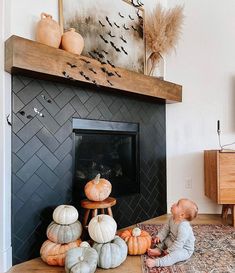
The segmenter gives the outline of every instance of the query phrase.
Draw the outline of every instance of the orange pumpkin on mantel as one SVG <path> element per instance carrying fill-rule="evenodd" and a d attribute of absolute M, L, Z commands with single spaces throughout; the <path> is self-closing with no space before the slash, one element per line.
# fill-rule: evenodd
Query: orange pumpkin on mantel
<path fill-rule="evenodd" d="M 77 240 L 73 242 L 71 242 L 67 244 L 57 244 L 48 240 L 44 242 L 40 250 L 40 254 L 43 261 L 49 265 L 53 265 L 64 266 L 65 264 L 65 260 L 66 252 L 70 249 L 78 247 L 81 243 L 82 242 L 81 240 Z"/>
<path fill-rule="evenodd" d="M 86 184 L 84 189 L 86 197 L 90 200 L 93 201 L 102 201 L 109 197 L 110 193 L 111 193 L 112 187 L 111 183 L 107 180 L 103 178 L 100 178 L 100 174 L 98 174 L 94 179 L 90 181 Z"/>
<path fill-rule="evenodd" d="M 131 255 L 140 255 L 144 254 L 151 245 L 151 237 L 149 233 L 138 228 L 133 228 L 135 229 L 129 229 L 125 230 L 118 235 L 127 243 L 128 249 L 128 254 Z"/>

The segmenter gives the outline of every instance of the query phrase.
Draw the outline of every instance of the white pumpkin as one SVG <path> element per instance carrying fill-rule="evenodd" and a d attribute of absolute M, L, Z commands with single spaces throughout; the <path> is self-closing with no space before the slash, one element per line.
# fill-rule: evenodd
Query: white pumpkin
<path fill-rule="evenodd" d="M 110 241 L 114 239 L 117 229 L 117 224 L 115 220 L 110 216 L 105 214 L 100 214 L 90 220 L 88 227 L 88 232 L 90 236 L 95 242 L 100 243 L 105 243 Z"/>
<path fill-rule="evenodd" d="M 68 225 L 73 223 L 78 220 L 78 213 L 77 209 L 73 206 L 69 205 L 60 205 L 54 210 L 53 215 L 53 220 L 58 224 L 64 225 Z"/>
<path fill-rule="evenodd" d="M 65 261 L 65 272 L 68 273 L 94 273 L 97 267 L 98 255 L 95 249 L 94 249 L 90 247 L 78 247 L 67 251 Z"/>
<path fill-rule="evenodd" d="M 126 244 L 125 241 L 118 236 L 114 236 L 116 237 L 110 242 L 103 244 L 94 243 L 93 248 L 97 251 L 98 255 L 98 267 L 100 267 L 106 269 L 113 268 L 117 267 L 126 260 L 128 249 Z"/>
<path fill-rule="evenodd" d="M 78 221 L 75 222 L 69 225 L 62 225 L 55 223 L 57 222 L 52 221 L 48 227 L 47 230 L 47 238 L 53 242 L 61 244 L 68 243 L 76 240 L 81 237 L 82 231 L 82 226 L 80 222 Z"/>
<path fill-rule="evenodd" d="M 90 245 L 87 241 L 83 241 L 80 245 L 80 247 L 90 247 Z"/>

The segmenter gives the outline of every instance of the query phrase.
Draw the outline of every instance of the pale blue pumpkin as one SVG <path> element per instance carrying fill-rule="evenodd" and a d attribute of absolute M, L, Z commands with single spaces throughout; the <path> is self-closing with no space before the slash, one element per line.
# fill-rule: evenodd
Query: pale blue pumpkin
<path fill-rule="evenodd" d="M 80 222 L 78 221 L 75 222 L 69 225 L 62 225 L 55 223 L 57 222 L 52 221 L 48 227 L 47 230 L 47 235 L 48 239 L 55 243 L 62 244 L 69 243 L 77 240 L 81 236 L 82 232 L 82 226 Z"/>
<path fill-rule="evenodd" d="M 66 253 L 65 264 L 65 272 L 68 273 L 93 273 L 95 272 L 97 267 L 98 255 L 96 251 L 93 248 L 89 247 L 78 247 L 76 248 L 71 249 Z"/>
<path fill-rule="evenodd" d="M 100 267 L 106 269 L 113 268 L 117 267 L 126 260 L 128 250 L 125 241 L 118 236 L 114 236 L 116 237 L 111 241 L 107 243 L 102 244 L 96 243 L 94 243 L 93 248 L 97 251 L 98 255 L 98 267 Z"/>

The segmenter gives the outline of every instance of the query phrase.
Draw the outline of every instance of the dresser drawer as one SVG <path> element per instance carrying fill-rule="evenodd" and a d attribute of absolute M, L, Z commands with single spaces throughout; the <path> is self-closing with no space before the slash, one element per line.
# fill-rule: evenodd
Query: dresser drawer
<path fill-rule="evenodd" d="M 219 156 L 219 170 L 218 191 L 218 203 L 223 204 L 235 204 L 235 153 L 220 153 Z"/>

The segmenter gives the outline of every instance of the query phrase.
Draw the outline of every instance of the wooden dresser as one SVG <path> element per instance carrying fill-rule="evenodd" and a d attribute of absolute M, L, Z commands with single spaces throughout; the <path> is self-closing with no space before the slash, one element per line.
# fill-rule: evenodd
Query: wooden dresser
<path fill-rule="evenodd" d="M 223 217 L 227 218 L 228 211 L 230 208 L 232 212 L 233 224 L 235 228 L 235 152 L 222 152 L 218 150 L 205 150 L 204 153 L 204 162 L 205 184 L 205 195 L 217 203 L 223 205 L 222 213 Z"/>

